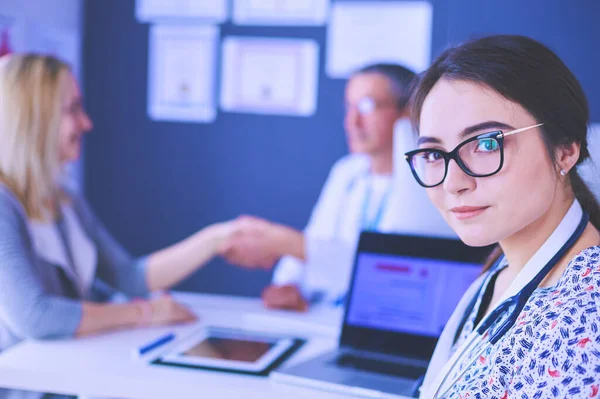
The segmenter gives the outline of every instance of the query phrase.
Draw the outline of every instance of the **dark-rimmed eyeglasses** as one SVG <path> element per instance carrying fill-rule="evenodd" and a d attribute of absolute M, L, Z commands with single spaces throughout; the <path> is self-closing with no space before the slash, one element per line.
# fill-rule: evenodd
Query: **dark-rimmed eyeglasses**
<path fill-rule="evenodd" d="M 544 125 L 540 123 L 506 132 L 498 131 L 480 134 L 464 141 L 457 146 L 449 153 L 439 149 L 431 148 L 418 149 L 406 153 L 405 158 L 409 164 L 413 175 L 420 185 L 427 188 L 435 187 L 443 183 L 446 177 L 450 160 L 454 160 L 461 169 L 468 175 L 474 177 L 487 177 L 498 173 L 502 168 L 504 161 L 504 137 L 529 130 Z"/>

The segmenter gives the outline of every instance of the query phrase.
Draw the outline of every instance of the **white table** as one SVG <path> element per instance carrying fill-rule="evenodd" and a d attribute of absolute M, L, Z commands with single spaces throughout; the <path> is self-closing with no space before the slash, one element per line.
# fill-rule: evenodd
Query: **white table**
<path fill-rule="evenodd" d="M 178 335 L 188 333 L 199 324 L 185 326 L 132 330 L 78 339 L 55 341 L 30 341 L 19 344 L 0 354 L 0 387 L 61 393 L 65 394 L 126 399 L 191 398 L 286 398 L 337 399 L 345 396 L 332 393 L 278 383 L 267 378 L 151 365 L 134 358 L 131 354 L 135 348 L 171 330 Z M 176 298 L 188 305 L 201 317 L 200 324 L 228 327 L 243 327 L 254 330 L 284 332 L 312 338 L 300 351 L 287 361 L 288 365 L 310 357 L 335 347 L 342 315 L 339 309 L 315 308 L 305 314 L 265 310 L 258 299 L 237 298 L 221 296 L 181 293 L 175 293 Z"/>

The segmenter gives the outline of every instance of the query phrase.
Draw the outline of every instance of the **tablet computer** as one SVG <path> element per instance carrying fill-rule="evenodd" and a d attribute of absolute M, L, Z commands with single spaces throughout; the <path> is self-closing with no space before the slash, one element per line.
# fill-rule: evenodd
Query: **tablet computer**
<path fill-rule="evenodd" d="M 156 364 L 185 367 L 266 376 L 290 356 L 305 342 L 301 339 L 266 333 L 211 327 L 207 327 L 193 334 L 172 346 L 168 352 L 152 362 Z"/>

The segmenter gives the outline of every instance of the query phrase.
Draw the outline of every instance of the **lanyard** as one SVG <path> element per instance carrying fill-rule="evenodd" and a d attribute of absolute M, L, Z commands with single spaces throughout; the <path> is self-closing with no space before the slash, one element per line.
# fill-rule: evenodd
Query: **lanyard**
<path fill-rule="evenodd" d="M 484 318 L 467 339 L 465 343 L 458 349 L 442 369 L 433 385 L 432 394 L 424 397 L 436 398 L 443 397 L 460 379 L 479 355 L 488 350 L 502 338 L 515 323 L 526 303 L 535 290 L 556 264 L 571 248 L 581 236 L 589 221 L 589 216 L 581 210 L 579 203 L 575 201 L 555 231 L 527 263 L 503 296 L 499 304 L 488 316 Z M 451 374 L 463 356 L 474 349 L 478 347 L 476 356 L 471 356 L 471 360 L 465 363 L 465 369 L 449 382 Z M 552 249 L 560 246 L 558 252 Z M 475 297 L 479 296 L 478 292 Z"/>
<path fill-rule="evenodd" d="M 372 194 L 372 182 L 367 182 L 367 187 L 361 210 L 361 214 L 358 227 L 360 231 L 365 230 L 377 230 L 384 216 L 392 189 L 393 185 L 393 181 L 391 181 L 386 191 L 381 200 L 375 216 L 372 220 L 367 220 L 367 216 Z M 360 179 L 369 175 L 365 173 L 355 177 L 347 185 L 343 198 L 338 206 L 334 231 L 334 237 L 339 237 L 341 232 L 341 226 L 345 216 L 344 211 L 348 209 L 348 205 L 352 191 Z"/>
<path fill-rule="evenodd" d="M 362 216 L 360 220 L 360 224 L 361 230 L 369 230 L 373 231 L 377 229 L 380 224 L 388 202 L 391 191 L 392 186 L 391 181 L 385 192 L 381 199 L 375 215 L 370 221 L 367 218 L 373 191 L 373 181 L 371 180 L 369 185 L 368 185 L 362 207 Z"/>
<path fill-rule="evenodd" d="M 367 220 L 367 215 L 372 195 L 372 180 L 367 189 L 363 203 L 362 210 L 361 224 L 360 225 L 361 230 L 376 231 L 381 221 L 387 205 L 392 189 L 392 182 L 388 187 L 381 200 L 375 216 L 372 220 Z M 346 302 L 347 292 L 337 297 L 333 302 L 334 306 L 341 306 Z M 352 186 L 348 186 L 346 197 L 348 196 L 351 190 Z M 341 220 L 340 215 L 338 217 L 338 227 Z M 339 226 L 336 230 L 338 230 L 336 233 L 339 233 Z"/>

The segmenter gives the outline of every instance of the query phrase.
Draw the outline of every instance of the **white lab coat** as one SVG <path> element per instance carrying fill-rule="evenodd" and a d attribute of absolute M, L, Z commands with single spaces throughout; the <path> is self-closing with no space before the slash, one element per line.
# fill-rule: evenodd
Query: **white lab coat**
<path fill-rule="evenodd" d="M 308 223 L 304 231 L 306 262 L 290 256 L 283 257 L 276 267 L 273 279 L 275 285 L 295 284 L 299 286 L 304 295 L 309 297 L 315 292 L 324 292 L 326 302 L 334 301 L 346 292 L 349 285 L 356 245 L 362 228 L 362 217 L 366 193 L 374 179 L 381 178 L 370 175 L 370 159 L 364 154 L 350 154 L 337 161 L 332 168 Z M 404 158 L 404 152 L 415 148 L 414 136 L 407 120 L 401 120 L 396 124 L 394 150 L 394 174 L 390 179 L 391 191 L 385 206 L 377 231 L 444 237 L 455 237 L 455 235 L 428 199 L 425 190 L 416 183 Z M 374 189 L 370 208 L 367 212 L 373 214 L 382 201 L 384 187 L 378 192 Z M 378 181 L 381 188 L 385 184 Z"/>

